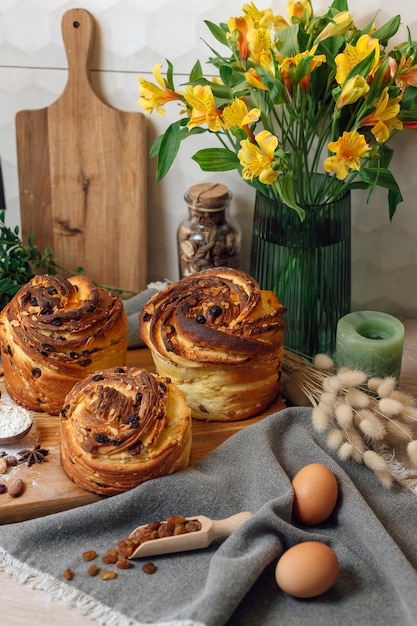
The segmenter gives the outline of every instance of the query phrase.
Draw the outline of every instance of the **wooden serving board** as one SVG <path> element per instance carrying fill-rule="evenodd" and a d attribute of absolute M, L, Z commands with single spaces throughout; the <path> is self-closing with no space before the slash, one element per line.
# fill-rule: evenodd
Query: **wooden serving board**
<path fill-rule="evenodd" d="M 10 468 L 6 475 L 0 475 L 0 482 L 9 483 L 13 478 L 21 477 L 25 484 L 25 492 L 18 498 L 14 499 L 7 494 L 0 495 L 0 524 L 17 522 L 77 507 L 99 500 L 100 497 L 79 488 L 67 478 L 60 465 L 59 456 L 59 418 L 39 413 L 33 413 L 39 441 L 42 447 L 49 450 L 46 462 L 29 467 L 25 464 Z M 193 433 L 191 459 L 191 464 L 195 463 L 213 450 L 233 434 L 272 413 L 286 407 L 283 399 L 279 397 L 266 411 L 254 418 L 238 422 L 223 423 L 219 422 L 205 422 L 193 420 Z M 145 368 L 149 371 L 155 371 L 150 351 L 146 348 L 128 351 L 127 364 Z M 0 390 L 4 392 L 4 385 L 0 381 Z"/>
<path fill-rule="evenodd" d="M 33 232 L 35 243 L 40 250 L 50 246 L 59 264 L 74 274 L 79 266 L 98 284 L 112 286 L 138 291 L 146 288 L 147 272 L 147 232 L 146 173 L 147 169 L 146 122 L 143 113 L 122 112 L 106 104 L 93 89 L 88 65 L 94 37 L 94 17 L 84 9 L 71 9 L 64 14 L 62 21 L 62 33 L 68 61 L 68 80 L 62 95 L 51 105 L 43 109 L 19 111 L 16 116 L 16 131 L 22 235 L 24 243 Z"/>

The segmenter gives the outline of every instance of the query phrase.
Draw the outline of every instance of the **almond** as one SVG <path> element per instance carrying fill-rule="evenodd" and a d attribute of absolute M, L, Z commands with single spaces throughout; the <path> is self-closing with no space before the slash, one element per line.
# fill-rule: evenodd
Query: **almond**
<path fill-rule="evenodd" d="M 3 474 L 7 472 L 7 470 L 8 466 L 6 461 L 5 458 L 0 458 L 0 474 Z"/>
<path fill-rule="evenodd" d="M 24 488 L 24 483 L 22 479 L 21 478 L 17 478 L 12 481 L 8 486 L 8 493 L 11 497 L 16 498 L 22 495 Z"/>

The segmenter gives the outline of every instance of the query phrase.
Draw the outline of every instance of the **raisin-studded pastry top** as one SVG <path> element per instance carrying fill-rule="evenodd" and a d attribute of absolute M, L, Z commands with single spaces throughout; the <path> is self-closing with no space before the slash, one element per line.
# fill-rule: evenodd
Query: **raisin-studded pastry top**
<path fill-rule="evenodd" d="M 191 448 L 191 412 L 182 393 L 169 380 L 140 368 L 122 367 L 99 371 L 76 384 L 67 396 L 61 415 L 60 454 L 61 463 L 67 476 L 81 487 L 96 494 L 111 495 L 123 492 L 147 480 L 188 467 Z"/>
<path fill-rule="evenodd" d="M 95 285 L 89 277 L 82 275 L 67 278 L 50 275 L 38 275 L 18 291 L 0 315 L 0 337 L 1 353 L 7 391 L 16 402 L 29 409 L 57 415 L 61 409 L 66 395 L 74 384 L 98 369 L 125 364 L 127 348 L 127 320 L 121 299 L 113 296 L 106 290 Z"/>
<path fill-rule="evenodd" d="M 257 282 L 244 272 L 231 268 L 215 268 L 194 274 L 169 285 L 153 296 L 145 306 L 139 318 L 141 336 L 151 351 L 158 373 L 169 377 L 185 394 L 194 418 L 221 421 L 245 419 L 262 411 L 278 394 L 283 355 L 284 330 L 285 324 L 283 316 L 286 310 L 272 291 L 261 290 Z"/>

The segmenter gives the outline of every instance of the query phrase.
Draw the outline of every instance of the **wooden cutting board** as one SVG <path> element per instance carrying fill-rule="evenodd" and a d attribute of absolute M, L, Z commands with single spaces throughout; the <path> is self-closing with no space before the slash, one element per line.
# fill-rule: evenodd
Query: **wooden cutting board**
<path fill-rule="evenodd" d="M 59 418 L 39 413 L 33 413 L 35 420 L 35 431 L 27 437 L 35 435 L 36 441 L 49 450 L 46 462 L 29 466 L 25 464 L 10 468 L 5 475 L 0 475 L 0 482 L 7 484 L 15 478 L 21 478 L 25 484 L 25 492 L 18 498 L 14 499 L 7 493 L 0 495 L 0 524 L 22 521 L 73 508 L 91 503 L 103 498 L 78 487 L 67 478 L 60 464 L 59 453 Z M 285 408 L 285 401 L 280 396 L 268 409 L 258 416 L 241 422 L 208 422 L 193 420 L 193 437 L 190 463 L 194 464 L 213 450 L 229 437 L 243 428 L 250 426 L 272 412 Z M 127 361 L 128 365 L 144 368 L 150 371 L 156 371 L 149 349 L 128 350 Z M 16 450 L 26 446 L 26 441 L 12 447 Z M 4 385 L 0 378 L 0 391 L 4 391 Z M 10 446 L 2 446 L 4 450 L 10 453 Z"/>
<path fill-rule="evenodd" d="M 22 238 L 25 243 L 32 232 L 38 249 L 51 247 L 58 262 L 72 273 L 80 266 L 96 283 L 138 291 L 146 287 L 147 275 L 147 243 L 146 178 L 147 162 L 145 117 L 142 113 L 123 112 L 106 104 L 94 90 L 90 79 L 89 60 L 94 38 L 94 18 L 87 10 L 71 9 L 64 14 L 62 21 L 62 33 L 68 61 L 68 80 L 62 95 L 51 105 L 43 109 L 19 111 L 16 115 L 16 127 Z"/>

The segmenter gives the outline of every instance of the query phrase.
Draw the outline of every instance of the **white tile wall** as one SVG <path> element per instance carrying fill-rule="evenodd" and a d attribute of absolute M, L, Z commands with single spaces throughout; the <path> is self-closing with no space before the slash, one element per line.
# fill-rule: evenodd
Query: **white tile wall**
<path fill-rule="evenodd" d="M 202 39 L 213 42 L 203 20 L 226 21 L 229 16 L 241 14 L 242 0 L 83 0 L 81 6 L 92 13 L 96 22 L 96 37 L 90 65 L 93 70 L 92 82 L 108 103 L 120 109 L 137 111 L 138 75 L 151 75 L 153 64 L 169 58 L 174 64 L 176 72 L 186 76 L 198 57 L 203 63 L 210 55 Z M 8 224 L 20 224 L 14 119 L 17 110 L 48 106 L 61 94 L 66 82 L 67 63 L 61 35 L 61 19 L 66 10 L 81 5 L 70 0 L 0 0 L 0 154 L 5 182 Z M 392 168 L 405 198 L 393 221 L 389 222 L 384 192 L 378 191 L 367 206 L 365 193 L 355 192 L 353 198 L 352 309 L 374 308 L 394 314 L 417 317 L 417 177 L 415 173 L 417 158 L 417 133 L 407 130 L 395 139 L 396 152 Z M 199 145 L 199 138 L 191 138 L 182 147 L 172 170 L 161 183 L 154 182 L 154 163 L 148 163 L 149 255 L 149 280 L 178 278 L 175 234 L 177 226 L 185 211 L 183 194 L 191 184 L 215 178 L 227 184 L 234 193 L 233 210 L 243 229 L 245 257 L 248 267 L 253 200 L 253 191 L 234 173 L 208 175 L 201 172 L 190 157 Z M 404 23 L 397 41 L 407 39 L 406 25 L 417 39 L 417 22 L 414 0 L 402 0 L 396 4 L 386 0 L 350 0 L 349 4 L 354 20 L 364 25 L 379 11 L 380 24 L 400 11 Z M 175 103 L 164 119 L 153 115 L 148 118 L 148 144 L 175 118 Z M 258 0 L 258 8 L 272 7 L 276 13 L 286 14 L 286 0 Z M 312 0 L 317 13 L 326 10 L 331 0 Z"/>

